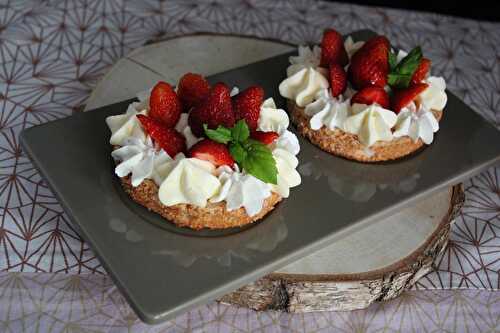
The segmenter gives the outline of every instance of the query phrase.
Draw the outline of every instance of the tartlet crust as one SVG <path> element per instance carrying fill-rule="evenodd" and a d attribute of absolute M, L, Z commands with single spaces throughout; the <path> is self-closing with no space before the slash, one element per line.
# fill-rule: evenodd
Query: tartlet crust
<path fill-rule="evenodd" d="M 274 192 L 264 202 L 262 210 L 257 214 L 249 217 L 243 207 L 232 211 L 227 211 L 225 201 L 214 203 L 207 202 L 206 208 L 188 204 L 179 204 L 171 206 L 164 205 L 160 202 L 158 194 L 158 187 L 155 182 L 149 179 L 145 179 L 139 186 L 133 187 L 131 183 L 130 176 L 120 178 L 122 186 L 125 191 L 135 202 L 160 215 L 164 218 L 181 227 L 186 227 L 197 230 L 206 228 L 211 229 L 223 229 L 235 227 L 240 227 L 257 221 L 274 209 L 275 205 L 279 203 L 282 199 L 280 195 Z"/>
<path fill-rule="evenodd" d="M 294 101 L 288 100 L 287 102 L 288 110 L 291 115 L 292 122 L 296 125 L 298 132 L 312 143 L 323 150 L 335 155 L 361 162 L 380 162 L 394 160 L 407 156 L 417 151 L 425 145 L 421 139 L 414 141 L 407 136 L 396 138 L 390 141 L 378 141 L 368 149 L 374 154 L 369 155 L 366 150 L 365 146 L 361 144 L 357 136 L 338 129 L 331 130 L 324 126 L 318 130 L 311 129 L 309 121 L 310 117 L 305 114 L 304 109 L 296 105 Z M 443 111 L 431 110 L 438 121 L 442 118 Z"/>

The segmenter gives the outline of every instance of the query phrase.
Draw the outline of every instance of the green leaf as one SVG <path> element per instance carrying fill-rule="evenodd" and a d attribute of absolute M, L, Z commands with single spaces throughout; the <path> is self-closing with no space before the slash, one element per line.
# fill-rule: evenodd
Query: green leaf
<path fill-rule="evenodd" d="M 394 70 L 397 64 L 397 55 L 391 51 L 389 51 L 388 58 L 390 69 L 391 73 Z"/>
<path fill-rule="evenodd" d="M 240 119 L 234 126 L 231 130 L 231 134 L 234 141 L 238 142 L 242 142 L 246 141 L 249 137 L 250 134 L 249 129 L 245 121 L 246 120 Z"/>
<path fill-rule="evenodd" d="M 396 71 L 400 74 L 413 75 L 413 74 L 417 68 L 422 58 L 422 52 L 420 46 L 417 46 L 406 55 L 400 62 L 396 67 Z"/>
<path fill-rule="evenodd" d="M 388 83 L 391 87 L 396 88 L 404 88 L 408 87 L 411 80 L 412 75 L 410 75 L 388 74 Z"/>
<path fill-rule="evenodd" d="M 241 166 L 247 157 L 247 152 L 239 142 L 232 142 L 229 147 L 229 151 L 231 155 L 237 163 Z"/>
<path fill-rule="evenodd" d="M 278 173 L 275 160 L 270 149 L 262 143 L 250 139 L 246 145 L 246 150 L 247 154 L 241 165 L 245 171 L 266 183 L 277 184 L 277 175 Z"/>
<path fill-rule="evenodd" d="M 394 62 L 397 60 L 393 58 L 392 53 L 389 54 L 389 62 L 391 70 L 388 76 L 388 84 L 393 87 L 398 88 L 404 88 L 408 87 L 411 80 L 411 78 L 418 67 L 422 58 L 422 52 L 420 46 L 417 46 L 408 53 L 398 64 L 393 67 Z"/>
<path fill-rule="evenodd" d="M 231 130 L 223 126 L 219 125 L 216 130 L 209 129 L 207 125 L 205 123 L 203 126 L 205 133 L 209 139 L 210 139 L 219 143 L 226 144 L 232 140 L 232 135 Z"/>

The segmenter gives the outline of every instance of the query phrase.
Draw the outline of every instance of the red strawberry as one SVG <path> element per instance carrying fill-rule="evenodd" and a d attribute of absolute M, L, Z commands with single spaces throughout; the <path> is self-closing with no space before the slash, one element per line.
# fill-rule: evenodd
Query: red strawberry
<path fill-rule="evenodd" d="M 431 65 L 431 61 L 430 60 L 426 58 L 422 58 L 420 62 L 411 79 L 411 84 L 415 84 L 419 83 L 425 79 L 427 74 L 429 71 Z"/>
<path fill-rule="evenodd" d="M 233 109 L 235 114 L 236 120 L 244 119 L 249 127 L 250 131 L 254 131 L 256 130 L 260 113 L 260 108 L 263 102 L 264 96 L 264 91 L 262 87 L 258 86 L 253 86 L 248 88 L 241 92 L 233 98 Z"/>
<path fill-rule="evenodd" d="M 188 152 L 188 156 L 191 157 L 196 158 L 210 162 L 217 167 L 223 165 L 227 165 L 233 168 L 234 161 L 226 145 L 213 141 L 209 139 L 203 139 L 191 147 Z"/>
<path fill-rule="evenodd" d="M 392 97 L 391 103 L 392 105 L 392 110 L 397 113 L 403 108 L 409 104 L 422 92 L 429 86 L 425 83 L 418 83 L 405 89 L 395 91 Z"/>
<path fill-rule="evenodd" d="M 332 29 L 328 29 L 324 32 L 321 44 L 321 57 L 320 66 L 328 68 L 330 64 L 338 64 L 342 66 L 347 65 L 348 61 L 348 56 L 344 46 L 344 43 L 341 35 L 336 31 Z"/>
<path fill-rule="evenodd" d="M 193 108 L 189 114 L 188 123 L 192 131 L 196 136 L 201 137 L 204 133 L 203 124 L 207 124 L 208 128 L 215 129 L 220 125 L 222 125 L 229 128 L 234 126 L 235 121 L 235 117 L 233 113 L 229 88 L 224 83 L 216 83 L 211 89 L 208 97 L 200 104 Z"/>
<path fill-rule="evenodd" d="M 270 132 L 256 131 L 251 134 L 252 138 L 266 145 L 272 144 L 279 136 L 279 134 L 275 132 Z"/>
<path fill-rule="evenodd" d="M 387 93 L 383 88 L 375 87 L 366 87 L 356 93 L 351 99 L 351 105 L 356 103 L 369 105 L 375 103 L 386 109 L 390 108 L 390 101 L 389 97 Z"/>
<path fill-rule="evenodd" d="M 150 107 L 149 116 L 161 122 L 168 127 L 175 127 L 182 111 L 182 104 L 176 93 L 168 83 L 160 81 L 152 89 L 150 97 Z"/>
<path fill-rule="evenodd" d="M 388 56 L 390 48 L 390 44 L 387 38 L 383 36 L 377 36 L 366 42 L 352 57 L 348 73 L 349 79 L 355 88 L 359 90 L 368 86 L 376 86 L 382 88 L 387 84 L 387 76 L 389 71 Z"/>
<path fill-rule="evenodd" d="M 182 135 L 174 129 L 167 127 L 162 123 L 151 117 L 139 114 L 137 117 L 141 123 L 141 124 L 144 129 L 151 137 L 159 147 L 163 149 L 167 154 L 173 158 L 180 152 L 186 151 L 186 141 L 183 135 Z"/>
<path fill-rule="evenodd" d="M 337 64 L 331 64 L 329 70 L 329 75 L 331 92 L 333 97 L 337 97 L 345 91 L 347 84 L 347 75 L 345 71 L 341 65 Z"/>
<path fill-rule="evenodd" d="M 187 73 L 179 81 L 177 89 L 177 93 L 181 101 L 185 111 L 189 111 L 193 107 L 201 103 L 208 95 L 210 90 L 210 86 L 207 80 L 202 76 L 198 74 L 191 73 Z"/>

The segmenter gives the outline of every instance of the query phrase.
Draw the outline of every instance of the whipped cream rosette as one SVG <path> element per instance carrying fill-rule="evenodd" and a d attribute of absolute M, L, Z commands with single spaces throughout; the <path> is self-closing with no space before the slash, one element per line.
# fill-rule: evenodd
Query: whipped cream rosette
<path fill-rule="evenodd" d="M 242 225 L 256 221 L 272 210 L 277 203 L 290 195 L 290 188 L 297 186 L 302 182 L 297 169 L 300 148 L 297 137 L 288 130 L 290 122 L 286 112 L 278 108 L 272 98 L 264 99 L 262 87 L 251 87 L 240 92 L 236 86 L 231 90 L 222 82 L 210 87 L 204 78 L 196 74 L 188 73 L 180 81 L 175 90 L 163 81 L 151 89 L 138 95 L 139 102 L 132 103 L 124 114 L 108 117 L 106 121 L 111 132 L 110 143 L 113 147 L 112 156 L 116 163 L 115 173 L 120 178 L 125 189 L 134 200 L 179 225 L 194 228 L 224 228 Z M 315 59 L 315 55 L 303 51 L 302 56 L 304 62 Z"/>
<path fill-rule="evenodd" d="M 287 69 L 287 77 L 279 86 L 280 95 L 288 99 L 289 112 L 300 133 L 322 149 L 336 155 L 363 162 L 373 162 L 397 159 L 412 153 L 421 147 L 432 143 L 447 101 L 445 79 L 430 75 L 431 61 L 423 56 L 421 48 L 417 47 L 408 52 L 401 50 L 396 52 L 391 48 L 389 40 L 383 36 L 376 36 L 366 41 L 356 41 L 350 36 L 343 40 L 340 34 L 331 28 L 324 33 L 321 45 L 311 48 L 304 46 L 299 47 L 297 56 L 290 57 L 290 65 Z"/>

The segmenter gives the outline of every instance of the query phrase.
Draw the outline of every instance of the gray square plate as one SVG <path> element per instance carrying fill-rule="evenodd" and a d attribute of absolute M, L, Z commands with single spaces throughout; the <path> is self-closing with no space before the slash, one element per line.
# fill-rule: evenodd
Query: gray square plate
<path fill-rule="evenodd" d="M 500 133 L 448 91 L 449 99 L 441 126 L 434 143 L 417 154 L 397 162 L 377 164 L 360 164 L 329 155 L 299 137 L 302 150 L 299 157 L 303 183 L 269 215 L 262 222 L 250 227 L 220 232 L 195 232 L 176 227 L 130 200 L 122 190 L 113 172 L 113 163 L 110 156 L 109 131 L 104 121 L 107 116 L 124 112 L 131 101 L 125 101 L 25 130 L 21 135 L 21 142 L 26 152 L 51 186 L 69 216 L 96 253 L 107 270 L 142 320 L 149 323 L 157 323 L 168 319 L 191 307 L 214 299 L 325 246 L 346 234 L 393 213 L 439 190 L 468 178 L 500 160 Z M 221 81 L 244 88 L 253 84 L 263 85 L 267 96 L 272 96 L 280 106 L 284 106 L 284 100 L 279 96 L 277 87 L 284 77 L 289 53 L 210 77 L 211 81 Z M 367 199 L 359 185 L 358 178 L 381 184 L 394 183 L 412 185 L 378 191 Z M 361 32 L 354 35 L 356 39 L 368 38 L 371 33 Z"/>

